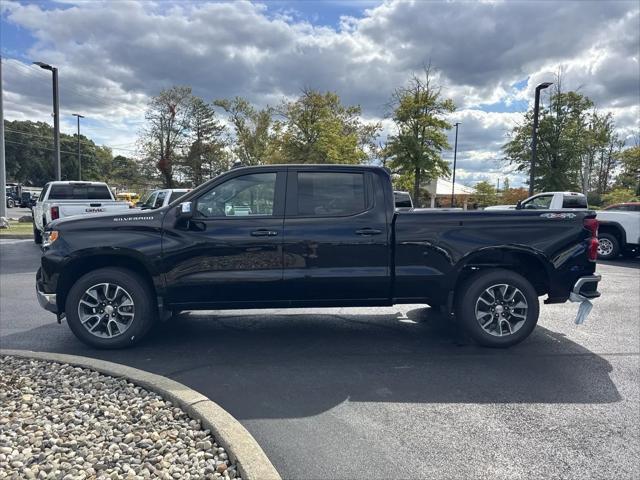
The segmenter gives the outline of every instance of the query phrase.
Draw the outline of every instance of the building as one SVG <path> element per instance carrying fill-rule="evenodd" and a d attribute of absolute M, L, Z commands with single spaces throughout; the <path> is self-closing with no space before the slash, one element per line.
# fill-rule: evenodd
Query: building
<path fill-rule="evenodd" d="M 430 208 L 441 207 L 451 207 L 452 182 L 444 179 L 436 179 L 438 180 L 433 180 L 423 186 L 424 190 L 428 192 L 430 199 Z M 454 205 L 459 207 L 462 206 L 466 211 L 470 196 L 475 193 L 475 189 L 456 183 L 454 193 Z"/>

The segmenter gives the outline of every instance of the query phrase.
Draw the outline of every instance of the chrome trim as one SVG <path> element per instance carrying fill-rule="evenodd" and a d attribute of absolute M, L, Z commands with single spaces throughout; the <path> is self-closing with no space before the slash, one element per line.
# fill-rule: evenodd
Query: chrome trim
<path fill-rule="evenodd" d="M 53 313 L 57 313 L 57 296 L 54 292 L 53 294 L 43 292 L 36 288 L 37 296 L 38 301 L 41 307 Z"/>
<path fill-rule="evenodd" d="M 587 283 L 598 282 L 601 280 L 601 275 L 590 275 L 588 276 L 580 277 L 576 282 L 573 287 L 572 292 L 579 295 L 580 293 L 581 288 Z"/>

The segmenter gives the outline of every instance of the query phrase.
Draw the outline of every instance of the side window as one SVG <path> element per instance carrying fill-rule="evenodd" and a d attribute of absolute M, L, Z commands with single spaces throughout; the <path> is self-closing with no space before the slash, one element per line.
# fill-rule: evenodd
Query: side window
<path fill-rule="evenodd" d="M 356 214 L 366 210 L 366 205 L 364 175 L 360 173 L 338 172 L 299 172 L 297 177 L 298 185 L 297 214 L 301 216 L 346 216 Z"/>
<path fill-rule="evenodd" d="M 587 208 L 587 200 L 585 196 L 581 195 L 565 195 L 563 198 L 563 204 L 562 208 Z"/>
<path fill-rule="evenodd" d="M 154 208 L 156 196 L 157 196 L 157 192 L 153 192 L 148 195 L 143 205 L 143 207 L 148 208 Z"/>
<path fill-rule="evenodd" d="M 523 209 L 549 209 L 552 199 L 552 195 L 542 195 L 538 196 L 523 204 Z"/>
<path fill-rule="evenodd" d="M 199 215 L 206 217 L 230 217 L 260 215 L 273 215 L 276 181 L 277 173 L 265 173 L 249 174 L 231 179 L 213 188 L 198 199 L 196 209 Z"/>
<path fill-rule="evenodd" d="M 49 185 L 50 184 L 46 184 L 43 188 L 39 195 L 38 200 L 40 202 L 42 201 L 48 189 Z"/>
<path fill-rule="evenodd" d="M 155 200 L 153 208 L 161 208 L 167 195 L 167 191 L 159 191 Z"/>

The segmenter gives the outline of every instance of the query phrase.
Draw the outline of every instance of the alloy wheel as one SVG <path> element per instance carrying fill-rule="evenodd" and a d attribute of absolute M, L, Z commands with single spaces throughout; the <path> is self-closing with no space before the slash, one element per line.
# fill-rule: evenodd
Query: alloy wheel
<path fill-rule="evenodd" d="M 489 287 L 482 292 L 476 301 L 475 310 L 476 319 L 484 331 L 492 335 L 501 337 L 511 335 L 517 332 L 523 325 L 527 318 L 528 304 L 525 296 L 522 291 L 513 285 L 505 284 L 497 284 Z"/>
<path fill-rule="evenodd" d="M 78 314 L 81 324 L 93 335 L 100 338 L 113 338 L 126 332 L 133 322 L 135 314 L 135 305 L 129 292 L 119 285 L 111 283 L 101 283 L 92 286 L 85 291 L 78 304 Z"/>

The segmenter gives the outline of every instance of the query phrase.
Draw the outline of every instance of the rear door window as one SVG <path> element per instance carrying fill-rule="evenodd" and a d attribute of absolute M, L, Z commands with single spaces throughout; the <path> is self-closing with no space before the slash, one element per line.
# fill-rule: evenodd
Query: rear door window
<path fill-rule="evenodd" d="M 169 203 L 171 203 L 177 199 L 185 195 L 188 192 L 172 192 L 170 196 L 168 204 Z"/>
<path fill-rule="evenodd" d="M 48 198 L 50 200 L 110 200 L 112 199 L 110 191 L 106 185 L 94 185 L 72 184 L 53 184 L 51 188 Z"/>
<path fill-rule="evenodd" d="M 363 173 L 339 172 L 298 172 L 297 179 L 297 216 L 350 216 L 364 211 L 368 208 L 365 188 L 365 178 Z"/>
<path fill-rule="evenodd" d="M 562 208 L 588 208 L 586 196 L 581 195 L 565 195 L 563 198 L 563 204 Z"/>

